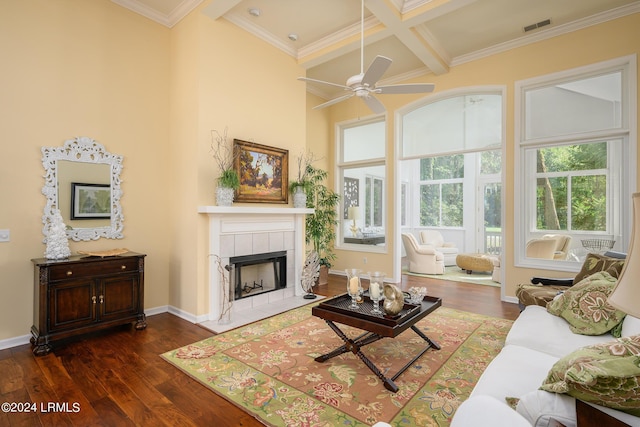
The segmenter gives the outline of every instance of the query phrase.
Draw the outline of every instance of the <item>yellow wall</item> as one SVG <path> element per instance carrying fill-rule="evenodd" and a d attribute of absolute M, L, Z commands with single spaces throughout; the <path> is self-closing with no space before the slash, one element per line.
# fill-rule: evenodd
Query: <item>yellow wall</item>
<path fill-rule="evenodd" d="M 166 167 L 168 163 L 169 107 L 169 30 L 106 0 L 93 1 L 65 0 L 34 0 L 26 2 L 4 2 L 0 20 L 0 50 L 3 54 L 0 70 L 0 140 L 3 163 L 0 168 L 0 228 L 11 229 L 11 242 L 0 244 L 0 340 L 28 335 L 32 322 L 33 294 L 33 267 L 29 259 L 45 256 L 41 218 L 46 199 L 40 192 L 44 183 L 40 147 L 45 146 L 61 146 L 65 140 L 87 135 L 103 144 L 107 150 L 123 156 L 122 182 L 125 238 L 120 241 L 102 239 L 90 242 L 70 242 L 71 251 L 123 247 L 147 254 L 145 303 L 147 307 L 167 305 L 168 281 L 169 234 L 163 232 L 169 223 Z"/>
<path fill-rule="evenodd" d="M 215 191 L 218 172 L 211 151 L 211 131 L 215 129 L 222 133 L 226 127 L 230 143 L 234 138 L 289 150 L 289 174 L 297 173 L 293 160 L 305 145 L 306 132 L 305 119 L 305 85 L 295 79 L 305 73 L 293 58 L 263 42 L 223 19 L 215 21 L 200 13 L 192 13 L 171 31 L 173 43 L 176 74 L 171 82 L 179 108 L 175 108 L 172 97 L 172 115 L 181 128 L 173 132 L 170 143 L 172 155 L 179 162 L 174 166 L 172 193 L 179 202 L 174 204 L 171 283 L 169 304 L 199 317 L 209 312 L 208 275 L 208 216 L 196 213 L 198 206 L 215 204 Z"/>
<path fill-rule="evenodd" d="M 503 224 L 505 228 L 505 247 L 506 283 L 505 294 L 512 297 L 515 293 L 515 284 L 529 281 L 530 276 L 541 273 L 534 270 L 515 267 L 513 254 L 515 229 L 514 210 L 514 161 L 516 154 L 514 147 L 514 87 L 516 81 L 633 54 L 640 54 L 640 13 L 623 18 L 498 54 L 454 67 L 446 74 L 437 76 L 429 75 L 411 82 L 432 82 L 436 84 L 436 93 L 458 88 L 482 85 L 503 85 L 507 88 L 506 141 L 506 152 L 504 158 L 507 162 L 505 182 L 506 214 Z M 387 152 L 390 166 L 387 170 L 388 184 L 387 192 L 388 200 L 393 200 L 395 184 L 392 179 L 393 175 L 395 133 L 394 126 L 394 111 L 420 98 L 416 95 L 410 96 L 379 96 L 387 108 L 388 140 Z M 339 122 L 353 119 L 359 115 L 370 114 L 361 101 L 353 100 L 332 107 L 332 127 Z M 368 268 L 362 263 L 363 253 L 350 251 L 337 251 L 338 257 L 332 269 L 339 270 L 346 268 Z M 375 262 L 376 268 L 391 273 L 393 266 L 393 246 L 395 235 L 388 239 L 389 244 L 388 254 L 375 257 L 367 253 L 368 266 Z M 390 210 L 387 230 L 392 234 L 394 217 Z M 567 276 L 565 272 L 544 272 L 558 277 Z M 332 132 L 332 144 L 335 145 L 334 136 Z"/>
<path fill-rule="evenodd" d="M 305 85 L 295 79 L 304 73 L 294 59 L 223 20 L 214 21 L 195 10 L 171 30 L 107 0 L 31 0 L 27 2 L 5 2 L 0 19 L 0 51 L 4 53 L 0 70 L 0 141 L 3 163 L 0 169 L 0 228 L 11 229 L 11 243 L 0 243 L 0 347 L 27 340 L 33 317 L 33 267 L 29 259 L 43 257 L 42 214 L 46 198 L 40 193 L 44 183 L 40 147 L 57 146 L 77 136 L 88 136 L 103 144 L 108 151 L 123 155 L 122 188 L 123 192 L 124 238 L 119 240 L 102 239 L 90 242 L 70 242 L 71 251 L 124 247 L 147 254 L 145 277 L 145 309 L 166 310 L 168 305 L 188 318 L 204 315 L 208 311 L 207 269 L 207 223 L 196 207 L 214 204 L 216 172 L 210 150 L 210 130 L 229 127 L 229 136 L 289 149 L 291 154 L 299 152 L 305 143 Z"/>

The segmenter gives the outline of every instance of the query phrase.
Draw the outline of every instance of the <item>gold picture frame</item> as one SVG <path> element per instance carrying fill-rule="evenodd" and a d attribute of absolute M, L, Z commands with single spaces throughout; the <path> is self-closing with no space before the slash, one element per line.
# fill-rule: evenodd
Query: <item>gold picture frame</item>
<path fill-rule="evenodd" d="M 236 192 L 234 200 L 238 202 L 271 203 L 288 203 L 288 150 L 240 140 L 234 138 L 234 167 L 240 179 L 240 187 Z"/>

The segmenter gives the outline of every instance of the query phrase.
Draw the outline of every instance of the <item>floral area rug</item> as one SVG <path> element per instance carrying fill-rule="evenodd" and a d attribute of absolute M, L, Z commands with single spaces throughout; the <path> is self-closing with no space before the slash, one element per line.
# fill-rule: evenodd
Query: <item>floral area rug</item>
<path fill-rule="evenodd" d="M 455 410 L 467 398 L 482 372 L 503 346 L 511 321 L 441 307 L 415 324 L 421 331 L 441 346 L 441 350 L 430 349 L 408 369 L 394 381 L 399 388 L 397 394 L 386 390 L 378 377 L 373 374 L 357 356 L 349 352 L 320 363 L 313 359 L 343 344 L 342 340 L 320 319 L 311 315 L 311 306 L 306 306 L 161 354 L 163 358 L 213 391 L 254 416 L 264 424 L 274 426 L 368 426 L 383 420 L 394 426 L 448 426 Z M 413 330 L 409 329 L 394 339 L 385 338 L 361 349 L 387 377 L 391 377 L 426 345 Z M 350 339 L 360 335 L 362 330 L 339 325 Z"/>

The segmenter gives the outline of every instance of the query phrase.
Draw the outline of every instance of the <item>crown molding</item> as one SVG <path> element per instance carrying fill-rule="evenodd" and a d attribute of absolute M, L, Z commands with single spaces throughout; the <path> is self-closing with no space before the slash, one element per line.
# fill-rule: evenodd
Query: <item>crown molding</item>
<path fill-rule="evenodd" d="M 254 35 L 264 41 L 281 50 L 295 58 L 297 57 L 297 50 L 271 33 L 258 26 L 250 19 L 240 13 L 230 13 L 223 15 L 223 18 L 244 30 Z"/>
<path fill-rule="evenodd" d="M 586 28 L 629 15 L 640 12 L 640 3 L 635 3 L 613 9 L 582 19 L 547 29 L 506 42 L 502 43 L 464 55 L 461 55 L 452 59 L 450 66 L 455 66 L 480 59 L 537 42 L 545 40 L 558 36 L 563 35 Z"/>
<path fill-rule="evenodd" d="M 112 0 L 110 1 L 154 21 L 169 28 L 171 28 L 200 4 L 204 0 L 184 0 L 168 14 L 164 14 L 154 9 L 149 7 L 137 0 Z"/>

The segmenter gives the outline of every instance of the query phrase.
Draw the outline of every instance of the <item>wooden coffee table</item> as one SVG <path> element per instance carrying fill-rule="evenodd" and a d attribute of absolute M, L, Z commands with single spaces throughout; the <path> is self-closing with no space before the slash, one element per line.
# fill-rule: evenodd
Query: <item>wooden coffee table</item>
<path fill-rule="evenodd" d="M 350 351 L 360 358 L 365 365 L 382 381 L 386 389 L 395 393 L 399 390 L 394 381 L 430 348 L 440 350 L 440 346 L 425 335 L 414 325 L 441 306 L 441 299 L 427 296 L 420 304 L 405 303 L 403 310 L 393 319 L 380 314 L 372 314 L 373 303 L 366 295 L 363 302 L 358 310 L 352 310 L 348 308 L 351 303 L 350 295 L 344 294 L 322 302 L 312 308 L 312 314 L 325 320 L 331 329 L 344 341 L 343 345 L 326 354 L 316 357 L 315 361 L 322 363 L 327 360 Z M 418 354 L 390 378 L 386 377 L 361 350 L 365 346 L 373 343 L 385 337 L 394 338 L 410 328 L 428 344 Z M 342 324 L 364 330 L 364 333 L 353 339 L 348 338 L 336 323 Z"/>

